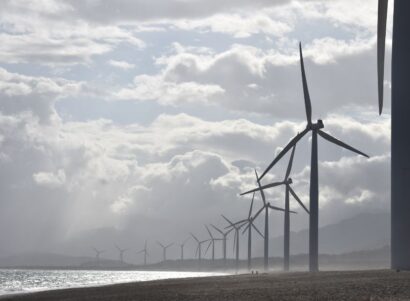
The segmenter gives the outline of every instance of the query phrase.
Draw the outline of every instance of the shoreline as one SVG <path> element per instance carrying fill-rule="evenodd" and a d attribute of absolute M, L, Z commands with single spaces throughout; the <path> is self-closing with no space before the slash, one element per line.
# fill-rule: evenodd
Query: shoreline
<path fill-rule="evenodd" d="M 410 300 L 410 272 L 402 272 L 398 273 L 390 270 L 374 270 L 372 271 L 341 271 L 310 273 L 306 272 L 276 273 L 254 275 L 248 274 L 221 276 L 197 277 L 174 279 L 166 279 L 150 281 L 125 283 L 91 287 L 61 289 L 17 295 L 9 295 L 0 297 L 1 300 L 19 301 L 44 300 L 59 300 L 63 301 L 84 300 L 151 300 L 155 301 L 166 300 L 173 300 L 177 301 L 188 300 L 192 301 L 199 300 L 233 300 L 237 301 L 260 300 L 387 300 L 391 301 L 398 300 Z"/>
<path fill-rule="evenodd" d="M 195 273 L 210 274 L 208 275 L 193 276 L 175 277 L 154 279 L 144 280 L 132 280 L 115 283 L 88 284 L 76 286 L 58 287 L 53 288 L 37 289 L 23 291 L 19 291 L 2 294 L 0 294 L 0 300 L 8 299 L 8 298 L 22 295 L 22 296 L 53 291 L 77 289 L 92 288 L 98 288 L 108 286 L 122 285 L 132 283 L 152 282 L 170 280 L 182 280 L 199 278 L 218 277 L 230 276 L 233 273 L 217 271 L 213 272 L 203 272 L 181 271 L 174 271 L 160 270 L 156 271 L 150 270 L 110 270 L 106 269 L 104 270 L 92 270 L 95 271 L 122 272 L 130 272 L 134 271 L 139 272 L 160 272 L 167 273 L 171 272 L 182 273 Z M 65 269 L 68 271 L 82 271 L 82 269 Z M 28 269 L 12 268 L 15 270 L 30 270 Z M 54 270 L 58 271 L 61 269 L 40 269 L 43 270 Z"/>

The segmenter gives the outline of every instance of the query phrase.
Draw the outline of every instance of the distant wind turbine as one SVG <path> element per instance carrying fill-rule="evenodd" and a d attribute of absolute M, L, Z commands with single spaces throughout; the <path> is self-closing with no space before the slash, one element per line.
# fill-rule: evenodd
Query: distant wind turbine
<path fill-rule="evenodd" d="M 216 227 L 215 225 L 211 224 L 212 227 L 222 235 L 222 242 L 223 242 L 222 246 L 223 258 L 224 266 L 226 266 L 226 258 L 227 258 L 226 254 L 226 249 L 227 235 L 235 228 L 230 228 L 229 230 L 225 231 L 225 232 Z"/>
<path fill-rule="evenodd" d="M 115 246 L 119 252 L 119 259 L 121 263 L 125 263 L 124 262 L 123 258 L 124 254 L 128 249 L 122 249 L 117 245 L 115 243 Z"/>
<path fill-rule="evenodd" d="M 198 256 L 198 261 L 200 264 L 202 257 L 202 244 L 207 242 L 211 240 L 208 239 L 200 241 L 193 233 L 190 233 L 191 235 L 197 243 L 197 247 L 196 249 L 195 256 Z"/>
<path fill-rule="evenodd" d="M 252 228 L 263 238 L 264 238 L 263 234 L 260 232 L 254 224 L 254 217 L 252 217 L 252 210 L 254 201 L 255 193 L 253 193 L 252 200 L 250 207 L 249 213 L 247 219 L 242 220 L 237 223 L 242 223 L 247 224 L 242 233 L 243 235 L 247 229 L 248 233 L 248 270 L 251 270 L 252 252 Z"/>
<path fill-rule="evenodd" d="M 253 219 L 255 220 L 264 209 L 265 211 L 265 220 L 264 241 L 264 270 L 266 271 L 268 270 L 269 248 L 269 212 L 270 208 L 272 210 L 285 212 L 285 209 L 284 209 L 274 206 L 271 205 L 270 202 L 266 202 L 266 200 L 264 192 L 260 183 L 260 179 L 256 170 L 255 169 L 255 173 L 256 179 L 262 199 L 263 203 L 263 207 L 256 213 Z M 292 211 L 288 212 L 294 213 L 296 213 Z"/>
<path fill-rule="evenodd" d="M 234 239 L 233 248 L 235 252 L 235 266 L 236 272 L 238 272 L 239 266 L 239 233 L 240 229 L 246 224 L 243 222 L 238 222 L 234 223 L 228 219 L 228 218 L 223 215 L 222 216 L 229 224 L 230 225 L 226 228 L 233 228 L 235 231 Z"/>
<path fill-rule="evenodd" d="M 305 71 L 302 49 L 302 46 L 300 42 L 299 46 L 301 70 L 307 121 L 306 127 L 302 132 L 297 134 L 268 166 L 259 179 L 260 181 L 280 159 L 304 136 L 309 132 L 312 132 L 312 140 L 310 186 L 310 215 L 309 238 L 309 269 L 313 272 L 318 271 L 318 235 L 319 193 L 318 170 L 318 135 L 328 141 L 365 157 L 369 157 L 368 155 L 352 147 L 321 130 L 324 128 L 323 121 L 319 119 L 316 123 L 312 123 L 312 108 Z"/>
<path fill-rule="evenodd" d="M 146 266 L 147 262 L 147 256 L 149 256 L 147 248 L 147 240 L 145 240 L 145 242 L 144 249 L 143 249 L 136 253 L 139 254 L 144 253 L 144 266 Z"/>
<path fill-rule="evenodd" d="M 294 155 L 296 147 L 296 143 L 293 147 L 286 172 L 284 180 L 281 182 L 272 183 L 246 192 L 240 195 L 244 195 L 258 191 L 270 188 L 281 186 L 285 185 L 285 201 L 284 224 L 284 270 L 289 272 L 290 258 L 290 204 L 290 193 L 293 197 L 305 211 L 309 214 L 309 211 L 300 199 L 290 185 L 293 183 L 292 178 L 290 178 L 290 174 L 292 169 Z"/>
<path fill-rule="evenodd" d="M 181 256 L 181 261 L 185 260 L 184 259 L 184 249 L 185 245 L 190 238 L 191 237 L 187 237 L 179 246 L 180 246 Z"/>
<path fill-rule="evenodd" d="M 100 262 L 100 255 L 106 251 L 104 250 L 98 250 L 97 248 L 93 247 L 92 248 L 96 254 L 96 259 L 98 266 Z"/>
<path fill-rule="evenodd" d="M 162 247 L 163 251 L 163 262 L 167 261 L 166 260 L 166 255 L 167 249 L 173 245 L 175 243 L 171 243 L 167 245 L 166 246 L 161 243 L 158 241 L 156 242 Z"/>
<path fill-rule="evenodd" d="M 209 244 L 207 249 L 209 249 L 210 246 L 212 246 L 212 261 L 216 260 L 215 259 L 215 241 L 221 241 L 222 239 L 215 238 L 212 234 L 212 233 L 209 229 L 207 225 L 205 225 L 205 227 L 210 237 L 210 244 Z"/>

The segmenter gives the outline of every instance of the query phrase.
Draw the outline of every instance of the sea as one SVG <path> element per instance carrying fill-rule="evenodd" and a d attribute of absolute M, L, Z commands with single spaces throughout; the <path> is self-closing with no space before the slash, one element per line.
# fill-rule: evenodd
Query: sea
<path fill-rule="evenodd" d="M 163 279 L 171 279 L 182 278 L 201 277 L 223 275 L 222 273 L 165 271 L 120 271 L 88 270 L 47 270 L 13 269 L 0 269 L 0 295 L 26 293 L 66 288 L 94 286 L 98 286 L 121 283 L 158 280 Z"/>

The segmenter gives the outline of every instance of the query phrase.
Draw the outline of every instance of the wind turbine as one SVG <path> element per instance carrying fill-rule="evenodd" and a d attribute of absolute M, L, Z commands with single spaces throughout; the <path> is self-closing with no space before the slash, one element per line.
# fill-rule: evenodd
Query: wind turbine
<path fill-rule="evenodd" d="M 119 252 L 119 259 L 121 263 L 124 263 L 123 257 L 124 253 L 129 249 L 122 249 L 117 245 L 115 243 L 115 246 Z"/>
<path fill-rule="evenodd" d="M 211 224 L 212 227 L 222 235 L 222 239 L 223 245 L 222 243 L 223 258 L 224 266 L 226 266 L 226 246 L 227 236 L 232 230 L 233 232 L 233 228 L 230 229 L 224 232 L 215 226 L 216 225 Z"/>
<path fill-rule="evenodd" d="M 310 215 L 309 238 L 309 268 L 312 273 L 318 271 L 318 219 L 319 209 L 318 205 L 319 201 L 318 163 L 318 135 L 328 141 L 365 157 L 369 157 L 368 155 L 352 147 L 321 130 L 324 128 L 323 121 L 319 119 L 316 123 L 312 123 L 312 110 L 305 70 L 301 42 L 299 46 L 302 80 L 304 95 L 307 123 L 306 127 L 302 132 L 297 134 L 268 166 L 268 168 L 264 171 L 259 180 L 261 180 L 274 165 L 305 135 L 309 132 L 312 132 L 311 170 L 310 179 Z"/>
<path fill-rule="evenodd" d="M 166 252 L 169 247 L 170 247 L 175 243 L 171 243 L 167 245 L 166 246 L 161 243 L 158 240 L 157 242 L 163 249 L 163 262 L 167 261 L 166 260 Z"/>
<path fill-rule="evenodd" d="M 269 209 L 277 211 L 281 211 L 285 212 L 285 209 L 284 209 L 274 206 L 271 205 L 270 202 L 266 202 L 264 191 L 261 186 L 257 171 L 255 170 L 255 174 L 259 189 L 262 199 L 263 203 L 263 207 L 256 213 L 253 219 L 255 220 L 262 211 L 265 210 L 265 220 L 264 241 L 264 270 L 267 271 L 268 269 L 269 247 Z M 296 213 L 292 211 L 288 212 L 294 213 Z"/>
<path fill-rule="evenodd" d="M 410 58 L 409 54 L 410 44 L 410 1 L 406 0 L 394 0 L 394 7 L 393 33 L 392 50 L 392 64 L 391 87 L 392 91 L 391 106 L 391 268 L 398 270 L 403 269 L 410 270 L 410 241 L 409 237 L 410 229 L 410 220 L 409 216 L 410 208 L 410 159 L 410 136 L 408 133 L 409 124 L 410 100 L 409 102 L 410 88 L 409 82 L 410 74 Z M 381 115 L 383 106 L 384 66 L 386 29 L 388 5 L 388 0 L 379 0 L 378 23 L 378 78 L 379 112 Z"/>
<path fill-rule="evenodd" d="M 294 191 L 291 186 L 293 182 L 291 177 L 289 177 L 292 169 L 294 155 L 296 147 L 296 143 L 293 147 L 291 155 L 288 164 L 284 180 L 281 182 L 272 183 L 246 192 L 240 195 L 245 195 L 250 193 L 254 193 L 257 191 L 284 185 L 285 187 L 285 201 L 284 224 L 284 270 L 289 272 L 290 258 L 290 204 L 290 193 L 293 197 L 305 211 L 309 214 L 309 211 Z"/>
<path fill-rule="evenodd" d="M 94 251 L 96 254 L 96 259 L 98 266 L 100 262 L 100 255 L 106 251 L 104 250 L 98 250 L 97 248 L 93 247 L 92 247 Z"/>
<path fill-rule="evenodd" d="M 195 256 L 198 255 L 198 263 L 202 262 L 201 261 L 202 251 L 201 253 L 202 248 L 202 244 L 209 241 L 209 239 L 200 241 L 193 233 L 190 233 L 191 235 L 197 243 L 198 244 L 195 254 Z"/>
<path fill-rule="evenodd" d="M 221 239 L 214 238 L 212 234 L 207 225 L 205 225 L 205 227 L 207 231 L 210 236 L 210 244 L 208 246 L 207 251 L 212 244 L 212 261 L 216 260 L 215 259 L 215 241 L 220 241 Z"/>
<path fill-rule="evenodd" d="M 147 240 L 145 240 L 144 250 L 143 248 L 141 251 L 137 252 L 137 254 L 144 253 L 144 266 L 146 266 L 147 262 L 147 256 L 149 256 L 147 249 Z"/>
<path fill-rule="evenodd" d="M 226 228 L 231 228 L 235 230 L 234 242 L 233 247 L 234 251 L 236 247 L 235 256 L 235 266 L 236 272 L 238 272 L 239 266 L 239 231 L 241 228 L 241 227 L 245 225 L 245 223 L 241 221 L 242 222 L 237 222 L 235 223 L 231 222 L 228 218 L 223 215 L 222 216 L 230 225 Z"/>
<path fill-rule="evenodd" d="M 187 238 L 180 244 L 181 256 L 181 261 L 185 260 L 184 259 L 184 247 L 186 243 L 190 238 L 189 237 Z"/>
<path fill-rule="evenodd" d="M 254 224 L 254 217 L 252 217 L 252 210 L 254 201 L 255 193 L 253 193 L 252 200 L 249 212 L 247 219 L 242 220 L 237 223 L 244 223 L 246 226 L 243 231 L 242 233 L 243 235 L 247 229 L 248 231 L 248 270 L 251 270 L 251 266 L 252 254 L 251 256 L 252 248 L 252 227 L 263 239 L 264 237 Z"/>

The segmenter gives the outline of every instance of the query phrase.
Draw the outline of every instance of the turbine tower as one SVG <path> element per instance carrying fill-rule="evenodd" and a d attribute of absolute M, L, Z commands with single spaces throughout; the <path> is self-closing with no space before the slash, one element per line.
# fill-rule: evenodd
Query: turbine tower
<path fill-rule="evenodd" d="M 319 198 L 318 165 L 318 135 L 328 141 L 365 157 L 369 157 L 368 155 L 350 146 L 321 130 L 324 128 L 323 121 L 319 119 L 316 123 L 312 123 L 312 110 L 305 70 L 301 42 L 299 45 L 300 59 L 304 97 L 307 122 L 306 128 L 302 132 L 297 134 L 279 154 L 270 164 L 261 176 L 260 181 L 272 167 L 305 135 L 309 132 L 312 132 L 312 140 L 310 184 L 310 201 L 309 244 L 309 268 L 312 273 L 318 271 L 318 230 Z"/>
<path fill-rule="evenodd" d="M 296 143 L 293 147 L 291 155 L 288 164 L 284 180 L 281 182 L 272 183 L 249 191 L 241 194 L 241 195 L 245 195 L 250 193 L 254 193 L 257 191 L 279 186 L 285 186 L 285 201 L 284 224 L 284 271 L 289 271 L 290 261 L 290 213 L 292 213 L 290 210 L 290 193 L 293 197 L 305 211 L 309 214 L 309 211 L 300 199 L 290 185 L 293 183 L 292 178 L 289 177 L 292 169 L 294 155 L 296 147 Z"/>
<path fill-rule="evenodd" d="M 393 33 L 392 50 L 392 66 L 391 85 L 392 89 L 391 110 L 391 220 L 391 268 L 398 270 L 402 269 L 405 270 L 410 270 L 410 241 L 409 237 L 410 229 L 410 155 L 410 136 L 408 132 L 409 125 L 408 120 L 410 113 L 410 100 L 409 102 L 410 88 L 409 82 L 410 74 L 410 58 L 409 54 L 410 44 L 410 1 L 406 0 L 394 0 L 394 7 Z M 385 48 L 386 29 L 388 5 L 388 0 L 379 0 L 378 33 L 378 82 L 379 104 L 379 112 L 381 115 L 383 105 L 384 68 Z"/>
<path fill-rule="evenodd" d="M 212 260 L 214 263 L 215 257 L 215 241 L 220 241 L 221 239 L 214 238 L 214 237 L 209 229 L 207 225 L 205 225 L 205 227 L 210 237 L 210 243 L 207 249 L 208 250 L 211 245 L 212 247 Z"/>
<path fill-rule="evenodd" d="M 163 249 L 163 262 L 167 261 L 166 260 L 166 255 L 167 249 L 173 245 L 175 243 L 171 243 L 167 245 L 166 246 L 161 243 L 158 240 L 157 242 Z"/>
<path fill-rule="evenodd" d="M 141 251 L 137 252 L 137 254 L 145 253 L 144 254 L 144 266 L 146 266 L 147 262 L 147 256 L 149 256 L 147 249 L 147 240 L 145 240 L 144 250 L 143 248 Z"/>
<path fill-rule="evenodd" d="M 209 239 L 201 241 L 197 238 L 194 234 L 190 233 L 191 235 L 197 243 L 198 245 L 196 249 L 195 256 L 198 256 L 198 263 L 200 263 L 202 258 L 201 255 L 202 257 L 202 251 L 201 253 L 202 248 L 202 244 L 209 241 Z"/>
<path fill-rule="evenodd" d="M 254 201 L 255 193 L 253 193 L 251 204 L 249 212 L 247 219 L 242 220 L 237 223 L 244 223 L 246 226 L 243 231 L 242 234 L 244 234 L 248 229 L 248 268 L 249 272 L 251 270 L 252 250 L 252 227 L 263 239 L 264 237 L 254 224 L 254 219 L 252 216 L 252 210 Z"/>
<path fill-rule="evenodd" d="M 226 228 L 231 228 L 235 230 L 235 234 L 234 239 L 233 249 L 235 253 L 235 268 L 236 272 L 238 272 L 239 266 L 239 229 L 246 224 L 243 222 L 238 222 L 234 223 L 232 222 L 227 218 L 223 215 L 222 216 L 230 225 Z"/>
<path fill-rule="evenodd" d="M 119 259 L 121 263 L 124 263 L 123 256 L 124 258 L 124 253 L 129 249 L 122 249 L 117 245 L 115 243 L 115 246 L 119 252 Z"/>
<path fill-rule="evenodd" d="M 211 224 L 212 227 L 222 235 L 222 243 L 223 261 L 225 268 L 226 266 L 226 248 L 227 236 L 232 230 L 233 232 L 233 228 L 230 229 L 224 232 L 215 226 L 216 225 Z"/>
<path fill-rule="evenodd" d="M 181 256 L 181 261 L 185 260 L 184 259 L 184 247 L 186 243 L 190 238 L 189 237 L 187 238 L 180 244 Z"/>

